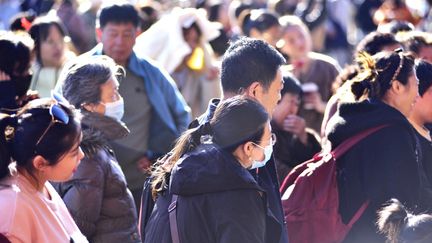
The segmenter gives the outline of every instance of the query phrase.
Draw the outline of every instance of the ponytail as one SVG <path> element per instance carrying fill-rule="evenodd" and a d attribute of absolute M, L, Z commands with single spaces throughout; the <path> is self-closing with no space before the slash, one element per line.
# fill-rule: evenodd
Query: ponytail
<path fill-rule="evenodd" d="M 167 180 L 169 176 L 171 171 L 176 163 L 182 156 L 184 154 L 195 149 L 201 142 L 201 137 L 204 135 L 212 135 L 212 130 L 210 125 L 207 121 L 206 123 L 200 125 L 196 128 L 190 129 L 184 132 L 177 140 L 173 149 L 166 155 L 157 160 L 155 164 L 152 167 L 151 175 L 153 178 L 151 183 L 152 193 L 153 198 L 156 198 L 157 194 L 162 191 L 166 189 L 168 186 Z"/>
<path fill-rule="evenodd" d="M 404 54 L 401 49 L 399 49 L 393 52 L 380 52 L 372 57 L 366 52 L 359 52 L 357 55 L 356 60 L 360 68 L 360 71 L 357 76 L 352 79 L 350 84 L 352 93 L 357 101 L 367 98 L 382 99 L 386 93 L 392 86 L 392 82 L 397 81 L 404 85 L 407 85 L 409 77 L 412 74 L 414 65 L 414 58 L 409 54 Z"/>
<path fill-rule="evenodd" d="M 9 173 L 8 167 L 12 160 L 11 145 L 10 145 L 13 141 L 17 120 L 15 116 L 13 116 L 6 114 L 0 113 L 0 180 L 6 177 Z"/>
<path fill-rule="evenodd" d="M 355 100 L 359 100 L 364 99 L 368 97 L 375 96 L 375 94 L 379 93 L 380 89 L 379 83 L 374 82 L 378 75 L 378 73 L 376 69 L 376 65 L 374 59 L 366 52 L 362 51 L 357 54 L 356 61 L 360 68 L 358 75 L 352 79 L 351 87 L 351 91 L 354 96 Z"/>

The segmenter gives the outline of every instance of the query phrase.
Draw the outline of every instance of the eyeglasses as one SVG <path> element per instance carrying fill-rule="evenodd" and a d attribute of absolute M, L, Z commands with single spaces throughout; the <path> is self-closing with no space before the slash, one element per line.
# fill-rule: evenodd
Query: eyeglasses
<path fill-rule="evenodd" d="M 271 133 L 270 144 L 268 145 L 274 146 L 276 142 L 276 135 L 273 133 Z M 255 145 L 263 149 L 264 149 L 263 147 L 255 143 L 252 143 Z"/>
<path fill-rule="evenodd" d="M 61 106 L 60 104 L 65 104 L 65 105 L 69 104 L 62 96 L 56 93 L 52 92 L 51 95 L 53 102 L 50 107 L 49 112 L 51 116 L 51 121 L 45 130 L 36 142 L 35 147 L 37 147 L 43 139 L 49 130 L 55 123 L 68 124 L 69 122 L 69 116 L 66 112 Z"/>

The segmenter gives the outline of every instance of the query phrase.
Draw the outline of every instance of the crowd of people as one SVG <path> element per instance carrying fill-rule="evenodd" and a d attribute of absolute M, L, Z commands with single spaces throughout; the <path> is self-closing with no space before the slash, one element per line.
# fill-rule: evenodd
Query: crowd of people
<path fill-rule="evenodd" d="M 281 182 L 305 161 L 324 151 L 333 150 L 355 135 L 379 127 L 337 159 L 336 170 L 338 210 L 342 223 L 351 227 L 340 242 L 430 242 L 432 238 L 432 67 L 431 1 L 421 1 L 415 6 L 404 0 L 348 1 L 281 0 L 159 1 L 25 1 L 3 0 L 0 4 L 0 49 L 0 242 L 146 242 L 150 243 L 207 242 L 237 242 L 296 243 L 295 231 L 287 226 L 283 204 L 293 188 L 280 191 Z"/>

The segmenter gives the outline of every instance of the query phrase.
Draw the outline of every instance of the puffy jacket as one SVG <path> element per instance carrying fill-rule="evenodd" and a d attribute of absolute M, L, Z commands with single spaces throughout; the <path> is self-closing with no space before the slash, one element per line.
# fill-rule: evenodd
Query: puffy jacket
<path fill-rule="evenodd" d="M 83 125 L 83 139 L 81 146 L 85 155 L 72 179 L 63 183 L 55 184 L 56 188 L 63 199 L 70 212 L 83 234 L 88 238 L 90 242 L 141 242 L 139 236 L 137 225 L 137 217 L 135 205 L 131 194 L 127 187 L 126 180 L 121 168 L 107 144 L 107 139 L 112 139 L 124 136 L 128 134 L 128 129 L 113 119 L 93 113 L 84 112 Z"/>
<path fill-rule="evenodd" d="M 215 145 L 201 145 L 195 151 L 185 155 L 173 168 L 170 180 L 170 193 L 179 195 L 177 203 L 177 219 L 180 241 L 190 243 L 197 242 L 250 242 L 275 242 L 279 241 L 280 229 L 276 220 L 269 210 L 265 191 L 259 186 L 253 176 L 244 168 L 240 164 L 233 155 L 222 150 Z"/>

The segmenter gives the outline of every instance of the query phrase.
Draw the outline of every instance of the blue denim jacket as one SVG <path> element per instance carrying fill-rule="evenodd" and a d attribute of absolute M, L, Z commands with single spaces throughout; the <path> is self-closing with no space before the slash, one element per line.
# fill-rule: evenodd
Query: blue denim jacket
<path fill-rule="evenodd" d="M 148 98 L 154 111 L 151 118 L 149 132 L 150 132 L 148 144 L 149 153 L 148 157 L 155 157 L 169 152 L 174 142 L 188 126 L 191 120 L 190 109 L 178 89 L 174 81 L 166 71 L 152 62 L 143 57 L 138 56 L 136 52 L 132 52 L 128 62 L 128 69 L 138 76 L 143 78 L 144 83 Z M 91 55 L 103 55 L 101 43 L 87 53 Z"/>

